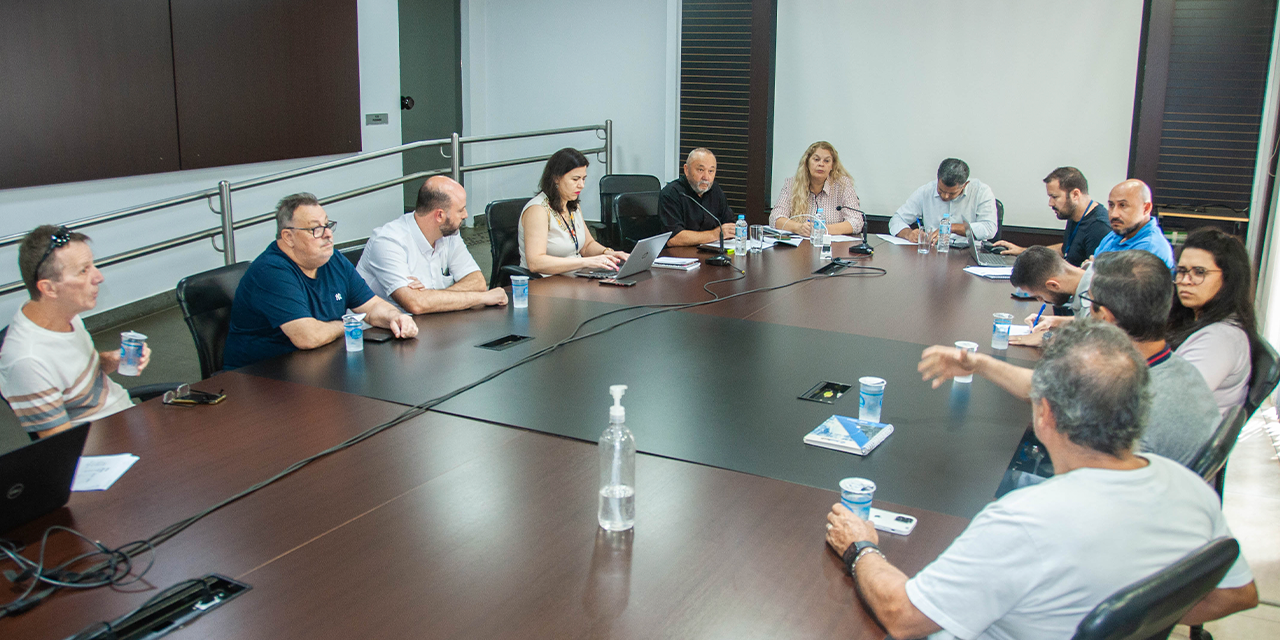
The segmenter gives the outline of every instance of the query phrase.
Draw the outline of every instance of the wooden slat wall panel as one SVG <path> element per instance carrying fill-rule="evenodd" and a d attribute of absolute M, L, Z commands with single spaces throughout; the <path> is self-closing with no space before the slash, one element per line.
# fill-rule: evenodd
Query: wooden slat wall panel
<path fill-rule="evenodd" d="M 704 146 L 716 154 L 718 169 L 716 178 L 735 212 L 747 213 L 748 119 L 752 110 L 749 97 L 753 16 L 752 0 L 684 0 L 682 10 L 680 132 L 680 164 L 691 149 Z"/>
<path fill-rule="evenodd" d="M 1174 7 L 1167 85 L 1155 183 L 1156 199 L 1160 204 L 1200 205 L 1223 204 L 1242 211 L 1248 209 L 1251 198 L 1263 101 L 1276 8 L 1275 0 L 1177 0 Z"/>

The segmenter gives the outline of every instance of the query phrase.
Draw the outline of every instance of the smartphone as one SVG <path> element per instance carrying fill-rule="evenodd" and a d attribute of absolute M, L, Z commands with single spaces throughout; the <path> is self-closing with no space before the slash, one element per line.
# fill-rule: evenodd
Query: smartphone
<path fill-rule="evenodd" d="M 372 327 L 364 331 L 363 340 L 366 342 L 380 343 L 390 341 L 394 336 L 390 330 Z"/>
<path fill-rule="evenodd" d="M 612 286 L 627 287 L 634 286 L 637 282 L 626 280 L 619 280 L 612 278 L 607 279 L 602 279 L 598 281 L 601 286 Z"/>
<path fill-rule="evenodd" d="M 886 511 L 875 508 L 870 508 L 870 520 L 876 529 L 904 536 L 910 534 L 914 529 L 917 522 L 915 517 L 903 514 Z"/>

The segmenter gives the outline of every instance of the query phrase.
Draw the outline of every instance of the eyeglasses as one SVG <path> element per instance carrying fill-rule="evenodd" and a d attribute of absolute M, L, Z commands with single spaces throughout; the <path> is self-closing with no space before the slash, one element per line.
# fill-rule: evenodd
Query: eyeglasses
<path fill-rule="evenodd" d="M 183 384 L 175 389 L 165 392 L 162 397 L 163 404 L 170 405 L 186 406 L 218 404 L 226 398 L 222 390 L 215 394 L 191 389 L 188 384 Z"/>
<path fill-rule="evenodd" d="M 1091 291 L 1088 293 L 1082 293 L 1078 296 L 1083 300 L 1089 303 L 1091 307 L 1103 307 L 1107 306 L 1098 301 L 1090 295 Z"/>
<path fill-rule="evenodd" d="M 66 226 L 60 226 L 55 233 L 51 235 L 49 244 L 39 261 L 36 264 L 34 271 L 35 278 L 39 278 L 40 269 L 43 264 L 55 250 L 63 247 L 71 241 L 71 232 Z"/>
<path fill-rule="evenodd" d="M 313 237 L 317 239 L 322 238 L 326 230 L 332 231 L 337 226 L 337 221 L 332 220 L 323 225 L 307 228 L 291 227 L 287 226 L 282 228 L 286 229 L 297 230 L 310 232 Z"/>
<path fill-rule="evenodd" d="M 1221 269 L 1209 269 L 1202 267 L 1179 267 L 1175 269 L 1174 277 L 1174 281 L 1177 282 L 1186 278 L 1191 284 L 1195 285 L 1202 284 L 1205 280 L 1208 273 L 1221 272 Z"/>

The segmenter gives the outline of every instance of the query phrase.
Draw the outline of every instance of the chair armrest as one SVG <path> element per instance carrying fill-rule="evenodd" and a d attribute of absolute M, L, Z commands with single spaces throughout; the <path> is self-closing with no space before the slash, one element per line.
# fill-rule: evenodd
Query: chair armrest
<path fill-rule="evenodd" d="M 505 265 L 501 267 L 500 272 L 509 275 L 527 276 L 531 279 L 537 279 L 542 277 L 542 276 L 524 267 L 521 267 L 517 265 Z"/>

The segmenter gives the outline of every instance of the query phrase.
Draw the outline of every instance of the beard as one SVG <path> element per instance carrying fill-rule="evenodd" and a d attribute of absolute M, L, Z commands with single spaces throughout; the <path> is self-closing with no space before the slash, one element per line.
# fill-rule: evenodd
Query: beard
<path fill-rule="evenodd" d="M 440 225 L 439 230 L 443 236 L 450 236 L 459 233 L 461 224 L 460 222 L 450 226 L 447 222 Z"/>
<path fill-rule="evenodd" d="M 712 182 L 699 182 L 692 184 L 692 186 L 697 195 L 701 196 L 708 192 L 712 185 Z"/>

